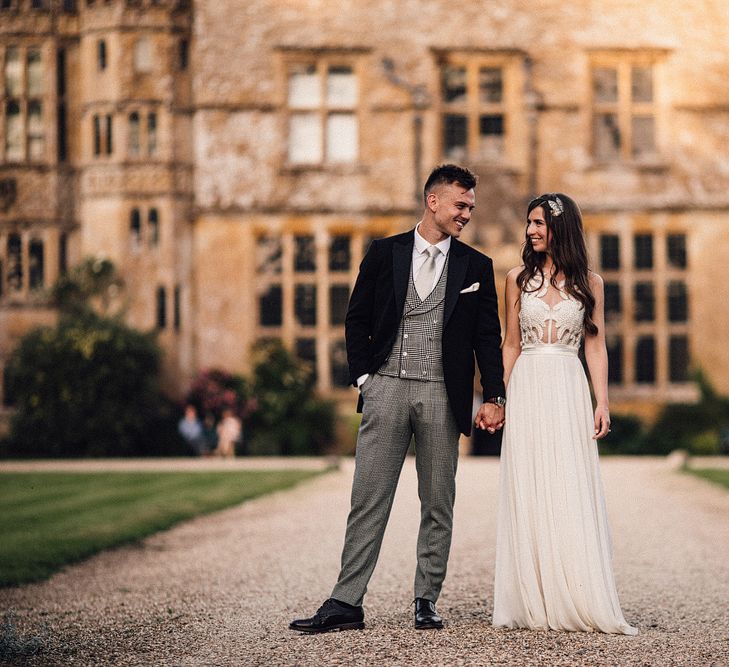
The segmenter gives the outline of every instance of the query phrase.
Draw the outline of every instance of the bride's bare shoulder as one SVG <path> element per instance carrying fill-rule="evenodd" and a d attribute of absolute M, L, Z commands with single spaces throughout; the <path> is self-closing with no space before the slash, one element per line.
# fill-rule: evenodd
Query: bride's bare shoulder
<path fill-rule="evenodd" d="M 517 266 L 511 269 L 507 274 L 506 278 L 507 282 L 516 284 L 517 276 L 523 271 L 524 267 L 522 264 L 521 266 Z"/>
<path fill-rule="evenodd" d="M 594 290 L 603 288 L 603 280 L 601 276 L 595 272 L 590 270 L 588 273 L 588 280 L 590 288 Z"/>

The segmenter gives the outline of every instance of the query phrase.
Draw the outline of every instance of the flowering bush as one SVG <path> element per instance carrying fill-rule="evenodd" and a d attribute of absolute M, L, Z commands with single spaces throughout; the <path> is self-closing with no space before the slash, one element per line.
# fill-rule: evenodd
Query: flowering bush
<path fill-rule="evenodd" d="M 246 380 L 238 375 L 234 375 L 222 370 L 213 368 L 200 372 L 193 382 L 186 398 L 186 402 L 195 406 L 199 415 L 212 415 L 216 421 L 220 419 L 224 410 L 229 409 L 244 421 L 256 410 L 257 400 L 252 396 Z"/>

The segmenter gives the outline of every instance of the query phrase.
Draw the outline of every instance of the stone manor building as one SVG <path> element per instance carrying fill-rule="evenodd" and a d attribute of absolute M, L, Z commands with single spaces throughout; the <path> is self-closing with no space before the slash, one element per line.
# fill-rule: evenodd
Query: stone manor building
<path fill-rule="evenodd" d="M 351 406 L 354 389 L 348 388 L 343 323 L 349 292 L 369 239 L 412 228 L 423 208 L 419 190 L 429 170 L 442 161 L 458 161 L 478 172 L 477 209 L 464 237 L 494 258 L 501 286 L 507 270 L 518 263 L 528 199 L 541 192 L 566 191 L 582 206 L 594 268 L 605 277 L 611 388 L 614 410 L 652 414 L 663 402 L 696 398 L 689 369 L 700 366 L 721 392 L 729 393 L 729 315 L 725 252 L 729 236 L 729 5 L 720 0 L 687 3 L 676 0 L 515 0 L 446 2 L 441 0 L 61 0 L 0 0 L 0 369 L 23 332 L 55 319 L 44 292 L 62 272 L 88 255 L 112 258 L 124 279 L 129 323 L 143 329 L 157 328 L 165 354 L 165 381 L 179 395 L 197 370 L 213 366 L 248 372 L 251 346 L 259 339 L 279 338 L 315 367 L 319 390 Z"/>

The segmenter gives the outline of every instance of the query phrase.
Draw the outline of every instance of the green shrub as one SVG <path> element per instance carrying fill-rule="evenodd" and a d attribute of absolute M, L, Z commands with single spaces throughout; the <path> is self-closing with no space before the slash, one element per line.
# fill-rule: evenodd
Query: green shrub
<path fill-rule="evenodd" d="M 627 415 L 615 414 L 611 416 L 611 431 L 606 438 L 600 441 L 599 448 L 601 453 L 606 454 L 634 455 L 643 453 L 644 439 L 645 430 L 642 422 L 640 418 L 634 415 Z"/>
<path fill-rule="evenodd" d="M 701 393 L 701 400 L 695 404 L 670 404 L 665 406 L 654 424 L 645 437 L 644 453 L 655 454 L 667 454 L 677 449 L 686 449 L 691 451 L 691 443 L 698 435 L 697 447 L 707 447 L 707 442 L 705 434 L 712 431 L 718 434 L 729 427 L 729 399 L 717 395 L 705 377 L 699 373 L 696 377 Z M 719 439 L 717 434 L 717 451 L 719 447 Z"/>
<path fill-rule="evenodd" d="M 311 366 L 297 359 L 279 341 L 270 341 L 257 345 L 254 349 L 255 362 L 252 381 L 252 390 L 257 407 L 250 419 L 250 439 L 248 445 L 248 453 L 260 455 L 297 455 L 320 454 L 329 450 L 334 442 L 335 434 L 336 411 L 333 402 L 317 398 L 314 391 L 315 380 Z"/>
<path fill-rule="evenodd" d="M 10 356 L 6 369 L 6 393 L 16 409 L 12 417 L 10 434 L 3 446 L 3 455 L 70 457 L 130 456 L 181 453 L 185 449 L 176 431 L 177 409 L 161 393 L 158 383 L 161 353 L 153 334 L 141 333 L 126 326 L 121 319 L 121 311 L 110 315 L 112 306 L 118 303 L 118 293 L 121 283 L 110 260 L 88 258 L 59 279 L 51 291 L 51 302 L 58 307 L 59 319 L 57 326 L 34 329 L 27 333 Z"/>
<path fill-rule="evenodd" d="M 714 429 L 710 429 L 696 434 L 689 439 L 688 444 L 688 450 L 689 454 L 699 456 L 714 456 L 720 454 L 720 436 L 718 430 Z"/>
<path fill-rule="evenodd" d="M 607 454 L 629 454 L 666 455 L 675 450 L 685 450 L 694 455 L 716 455 L 722 453 L 724 434 L 729 434 L 729 399 L 718 395 L 703 374 L 699 372 L 694 375 L 700 390 L 700 400 L 694 404 L 674 403 L 664 405 L 655 421 L 650 428 L 644 429 L 639 417 L 629 415 L 612 415 L 611 434 L 600 443 L 600 452 Z"/>
<path fill-rule="evenodd" d="M 114 319 L 105 319 L 88 312 L 76 318 L 62 318 L 57 326 L 33 330 L 24 337 L 9 359 L 7 376 L 8 390 L 14 401 L 16 409 L 12 419 L 7 453 L 14 456 L 92 457 L 113 456 L 131 456 L 175 451 L 177 440 L 170 430 L 174 415 L 158 388 L 158 373 L 161 353 L 153 337 L 133 330 Z"/>

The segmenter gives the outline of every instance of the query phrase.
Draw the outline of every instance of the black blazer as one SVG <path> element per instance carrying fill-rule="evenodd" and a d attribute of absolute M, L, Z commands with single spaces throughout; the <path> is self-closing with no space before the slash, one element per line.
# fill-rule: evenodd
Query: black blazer
<path fill-rule="evenodd" d="M 470 436 L 472 423 L 474 355 L 479 367 L 484 398 L 505 395 L 501 351 L 501 334 L 492 262 L 490 258 L 456 239 L 452 239 L 449 255 L 442 344 L 444 379 L 452 411 L 461 432 Z M 412 231 L 373 241 L 361 263 L 358 276 L 351 296 L 345 322 L 345 332 L 350 378 L 350 382 L 355 385 L 358 377 L 376 372 L 386 360 L 394 344 L 403 311 L 411 269 L 414 235 Z M 477 282 L 481 284 L 477 291 L 461 294 L 462 290 Z M 363 407 L 361 394 L 358 411 Z"/>

